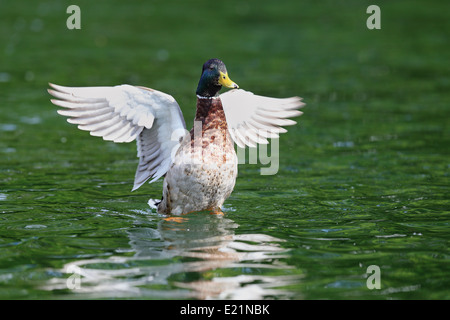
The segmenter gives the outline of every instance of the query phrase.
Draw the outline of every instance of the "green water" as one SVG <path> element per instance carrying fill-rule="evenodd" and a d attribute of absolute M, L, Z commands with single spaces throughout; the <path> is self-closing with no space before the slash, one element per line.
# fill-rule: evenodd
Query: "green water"
<path fill-rule="evenodd" d="M 66 29 L 68 1 L 0 1 L 0 299 L 75 299 L 96 298 L 189 299 L 270 298 L 281 299 L 450 299 L 449 232 L 449 93 L 450 86 L 449 3 L 442 1 L 381 1 L 381 30 L 368 30 L 366 26 L 368 1 L 230 1 L 213 3 L 205 1 L 135 1 L 77 1 L 81 9 L 81 30 Z M 171 94 L 179 101 L 189 127 L 195 112 L 195 90 L 203 62 L 215 56 L 225 61 L 231 78 L 248 91 L 275 97 L 301 95 L 307 104 L 302 117 L 279 141 L 279 170 L 275 176 L 259 175 L 263 164 L 241 164 L 235 190 L 224 206 L 225 216 L 195 213 L 174 222 L 152 212 L 145 202 L 161 196 L 161 180 L 130 193 L 137 161 L 135 143 L 115 145 L 80 131 L 57 115 L 46 91 L 48 82 L 77 86 L 110 85 L 125 83 L 148 86 Z M 378 266 L 380 289 L 369 289 L 366 282 L 370 265 Z"/>

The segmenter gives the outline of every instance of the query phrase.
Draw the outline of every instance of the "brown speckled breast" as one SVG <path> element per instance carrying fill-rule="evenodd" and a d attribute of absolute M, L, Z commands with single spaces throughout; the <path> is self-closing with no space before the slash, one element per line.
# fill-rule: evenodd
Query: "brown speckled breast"
<path fill-rule="evenodd" d="M 203 150 L 202 154 L 204 158 L 210 158 L 206 161 L 220 161 L 224 162 L 228 159 L 216 159 L 218 155 L 208 153 L 208 144 L 214 144 L 218 147 L 223 148 L 223 154 L 234 154 L 234 145 L 230 135 L 229 134 L 225 115 L 220 98 L 208 99 L 203 99 L 197 98 L 197 109 L 195 119 L 194 121 L 198 121 L 202 123 L 201 133 L 201 137 L 197 133 L 197 136 L 194 136 L 195 132 L 194 131 L 195 127 L 190 131 L 191 141 L 191 146 L 193 149 L 194 145 L 199 145 L 199 139 L 201 138 L 201 144 Z M 207 159 L 203 159 L 204 162 Z"/>
<path fill-rule="evenodd" d="M 180 214 L 195 211 L 219 209 L 231 193 L 235 184 L 237 173 L 237 158 L 234 149 L 234 144 L 229 134 L 225 116 L 220 99 L 198 99 L 194 128 L 190 132 L 189 138 L 182 141 L 171 166 L 164 179 L 163 192 L 163 198 L 158 207 L 158 213 L 167 213 Z"/>

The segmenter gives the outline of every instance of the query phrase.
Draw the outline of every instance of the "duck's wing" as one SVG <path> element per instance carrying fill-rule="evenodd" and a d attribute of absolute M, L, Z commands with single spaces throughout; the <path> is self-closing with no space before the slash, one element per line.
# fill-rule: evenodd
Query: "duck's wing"
<path fill-rule="evenodd" d="M 299 97 L 283 98 L 274 98 L 256 95 L 250 92 L 240 89 L 232 90 L 220 95 L 228 126 L 229 131 L 232 138 L 240 148 L 244 148 L 245 146 L 254 147 L 259 143 L 264 144 L 268 143 L 267 138 L 279 138 L 278 134 L 288 131 L 281 126 L 287 126 L 296 124 L 296 122 L 287 118 L 299 116 L 303 113 L 297 110 L 305 105 Z"/>
<path fill-rule="evenodd" d="M 91 135 L 101 137 L 105 140 L 117 142 L 130 142 L 136 139 L 139 159 L 139 164 L 136 172 L 133 190 L 137 189 L 151 177 L 151 183 L 164 175 L 170 167 L 172 152 L 179 147 L 180 139 L 185 135 L 185 124 L 183 116 L 178 104 L 172 96 L 152 89 L 127 85 L 122 85 L 111 87 L 67 87 L 51 84 L 52 89 L 47 91 L 56 98 L 51 100 L 53 104 L 65 108 L 57 111 L 60 115 L 67 116 L 69 123 L 77 124 L 79 129 L 89 131 Z"/>

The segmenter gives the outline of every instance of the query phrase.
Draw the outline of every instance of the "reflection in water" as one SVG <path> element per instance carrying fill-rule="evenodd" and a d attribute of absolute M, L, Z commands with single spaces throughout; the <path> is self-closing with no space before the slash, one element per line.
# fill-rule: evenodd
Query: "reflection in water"
<path fill-rule="evenodd" d="M 65 275 L 72 274 L 69 278 L 54 278 L 45 287 L 50 290 L 71 288 L 73 293 L 88 295 L 90 297 L 143 297 L 166 298 L 228 299 L 262 299 L 268 297 L 282 299 L 291 297 L 291 293 L 283 288 L 298 281 L 299 277 L 295 272 L 285 272 L 293 268 L 278 259 L 289 257 L 287 250 L 278 245 L 282 240 L 263 234 L 250 234 L 236 235 L 234 231 L 239 226 L 230 219 L 220 215 L 211 215 L 207 213 L 197 213 L 175 218 L 160 219 L 157 229 L 142 227 L 128 230 L 129 242 L 135 254 L 131 257 L 123 256 L 114 256 L 103 259 L 91 259 L 75 261 L 65 265 L 63 271 Z"/>

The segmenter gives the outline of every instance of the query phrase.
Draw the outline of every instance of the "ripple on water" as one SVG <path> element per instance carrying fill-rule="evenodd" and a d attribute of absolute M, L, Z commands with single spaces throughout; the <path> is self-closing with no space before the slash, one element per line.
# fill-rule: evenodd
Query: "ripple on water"
<path fill-rule="evenodd" d="M 157 228 L 139 227 L 127 230 L 129 241 L 134 253 L 132 257 L 113 256 L 106 258 L 86 259 L 69 262 L 58 272 L 65 276 L 52 278 L 43 288 L 47 290 L 70 290 L 73 294 L 83 297 L 152 297 L 156 298 L 239 299 L 261 299 L 267 297 L 287 298 L 294 294 L 288 290 L 282 288 L 299 281 L 300 276 L 292 272 L 293 268 L 283 261 L 290 256 L 288 251 L 281 246 L 282 240 L 265 234 L 250 234 L 236 235 L 234 232 L 238 226 L 232 219 L 207 215 L 208 217 L 195 215 L 187 216 L 180 220 L 172 220 L 160 219 Z M 247 270 L 247 274 L 242 274 L 242 270 Z M 283 270 L 288 270 L 287 274 L 283 274 Z"/>

